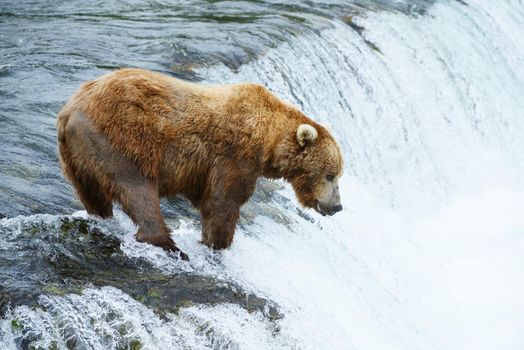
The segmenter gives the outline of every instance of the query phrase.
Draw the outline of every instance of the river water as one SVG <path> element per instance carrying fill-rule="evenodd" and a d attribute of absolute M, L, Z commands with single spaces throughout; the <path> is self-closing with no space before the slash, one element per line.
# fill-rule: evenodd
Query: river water
<path fill-rule="evenodd" d="M 412 1 L 312 1 L 290 4 L 279 1 L 225 2 L 209 1 L 114 1 L 25 1 L 0 3 L 0 348 L 157 349 L 237 348 L 242 349 L 520 349 L 524 347 L 524 179 L 524 5 L 520 0 Z M 295 104 L 317 121 L 330 123 L 344 153 L 346 168 L 341 183 L 344 212 L 326 218 L 299 208 L 288 184 L 261 180 L 253 198 L 244 207 L 232 248 L 215 254 L 199 244 L 200 224 L 197 213 L 181 198 L 162 202 L 162 208 L 178 245 L 192 257 L 190 262 L 176 261 L 158 249 L 135 243 L 133 223 L 118 209 L 115 219 L 103 221 L 88 217 L 59 171 L 56 148 L 55 115 L 80 83 L 117 68 L 130 66 L 152 69 L 189 80 L 215 83 L 256 81 Z"/>

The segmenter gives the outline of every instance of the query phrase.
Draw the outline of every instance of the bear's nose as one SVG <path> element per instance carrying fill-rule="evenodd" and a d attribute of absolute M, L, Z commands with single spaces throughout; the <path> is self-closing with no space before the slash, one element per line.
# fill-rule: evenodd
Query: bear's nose
<path fill-rule="evenodd" d="M 343 210 L 343 208 L 341 204 L 334 206 L 332 210 L 333 215 L 334 214 Z"/>

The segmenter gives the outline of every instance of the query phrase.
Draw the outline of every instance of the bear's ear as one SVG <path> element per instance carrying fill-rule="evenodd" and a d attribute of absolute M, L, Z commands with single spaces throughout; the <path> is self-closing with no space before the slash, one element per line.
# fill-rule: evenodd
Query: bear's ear
<path fill-rule="evenodd" d="M 304 147 L 305 145 L 309 145 L 313 144 L 316 140 L 318 135 L 317 130 L 312 126 L 308 124 L 302 124 L 298 126 L 296 137 L 297 135 L 297 141 L 300 146 L 300 147 Z"/>

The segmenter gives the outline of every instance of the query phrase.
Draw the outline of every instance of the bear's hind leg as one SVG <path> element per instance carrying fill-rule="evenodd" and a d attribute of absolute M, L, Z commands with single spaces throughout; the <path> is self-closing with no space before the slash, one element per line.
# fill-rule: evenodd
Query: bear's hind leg
<path fill-rule="evenodd" d="M 104 191 L 100 185 L 99 181 L 92 175 L 90 169 L 81 163 L 77 164 L 74 160 L 79 158 L 77 154 L 72 154 L 72 151 L 65 141 L 59 141 L 59 152 L 61 164 L 65 175 L 69 180 L 73 186 L 80 200 L 84 205 L 88 214 L 97 215 L 103 218 L 108 218 L 113 216 L 112 203 L 112 199 L 109 191 Z"/>
<path fill-rule="evenodd" d="M 81 201 L 89 214 L 99 216 L 103 218 L 108 218 L 113 216 L 112 203 L 111 197 L 107 193 L 105 194 L 96 180 L 90 176 L 84 176 L 80 178 L 72 178 L 72 183 Z"/>
<path fill-rule="evenodd" d="M 161 213 L 157 181 L 144 176 L 136 165 L 112 146 L 105 135 L 98 130 L 84 113 L 77 112 L 70 115 L 59 138 L 60 158 L 64 172 L 77 191 L 88 212 L 103 216 L 112 216 L 112 200 L 120 202 L 125 212 L 139 228 L 136 237 L 138 241 L 145 242 L 158 246 L 168 251 L 180 251 L 169 235 L 170 231 L 165 224 Z M 187 260 L 187 255 L 180 252 L 182 258 Z"/>

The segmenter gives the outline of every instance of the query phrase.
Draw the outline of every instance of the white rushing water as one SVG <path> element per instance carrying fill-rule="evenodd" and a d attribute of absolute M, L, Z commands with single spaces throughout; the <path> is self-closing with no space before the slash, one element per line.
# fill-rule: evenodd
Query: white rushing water
<path fill-rule="evenodd" d="M 290 224 L 281 224 L 260 215 L 250 226 L 237 230 L 233 247 L 215 255 L 197 243 L 200 235 L 196 222 L 187 219 L 174 233 L 175 241 L 193 258 L 189 264 L 174 261 L 159 250 L 135 243 L 131 221 L 119 213 L 114 222 L 130 230 L 122 246 L 127 255 L 145 257 L 166 271 L 193 271 L 234 280 L 252 292 L 277 302 L 284 317 L 274 325 L 258 313 L 250 314 L 237 306 L 191 307 L 164 320 L 114 287 L 86 289 L 81 295 L 40 298 L 46 312 L 21 306 L 12 311 L 12 317 L 41 327 L 34 332 L 48 335 L 40 345 L 48 348 L 52 338 L 59 339 L 79 333 L 92 348 L 118 347 L 118 342 L 108 343 L 107 339 L 118 339 L 117 330 L 126 326 L 125 338 L 139 339 L 144 348 L 232 348 L 251 349 L 274 348 L 332 349 L 522 349 L 524 345 L 524 152 L 524 6 L 521 1 L 495 1 L 469 0 L 469 7 L 455 1 L 437 3 L 423 16 L 411 17 L 398 13 L 367 13 L 352 20 L 365 31 L 361 35 L 344 23 L 334 22 L 331 29 L 303 34 L 233 73 L 227 67 L 211 67 L 199 73 L 211 82 L 253 81 L 262 83 L 281 96 L 299 105 L 308 115 L 320 122 L 329 122 L 342 146 L 346 163 L 341 187 L 344 212 L 325 218 L 310 212 L 313 222 L 302 219 L 294 209 L 271 203 L 290 218 Z M 9 317 L 0 324 L 0 334 L 11 334 Z M 16 346 L 8 335 L 0 343 L 0 349 Z M 293 193 L 288 187 L 281 193 L 296 203 Z"/>

